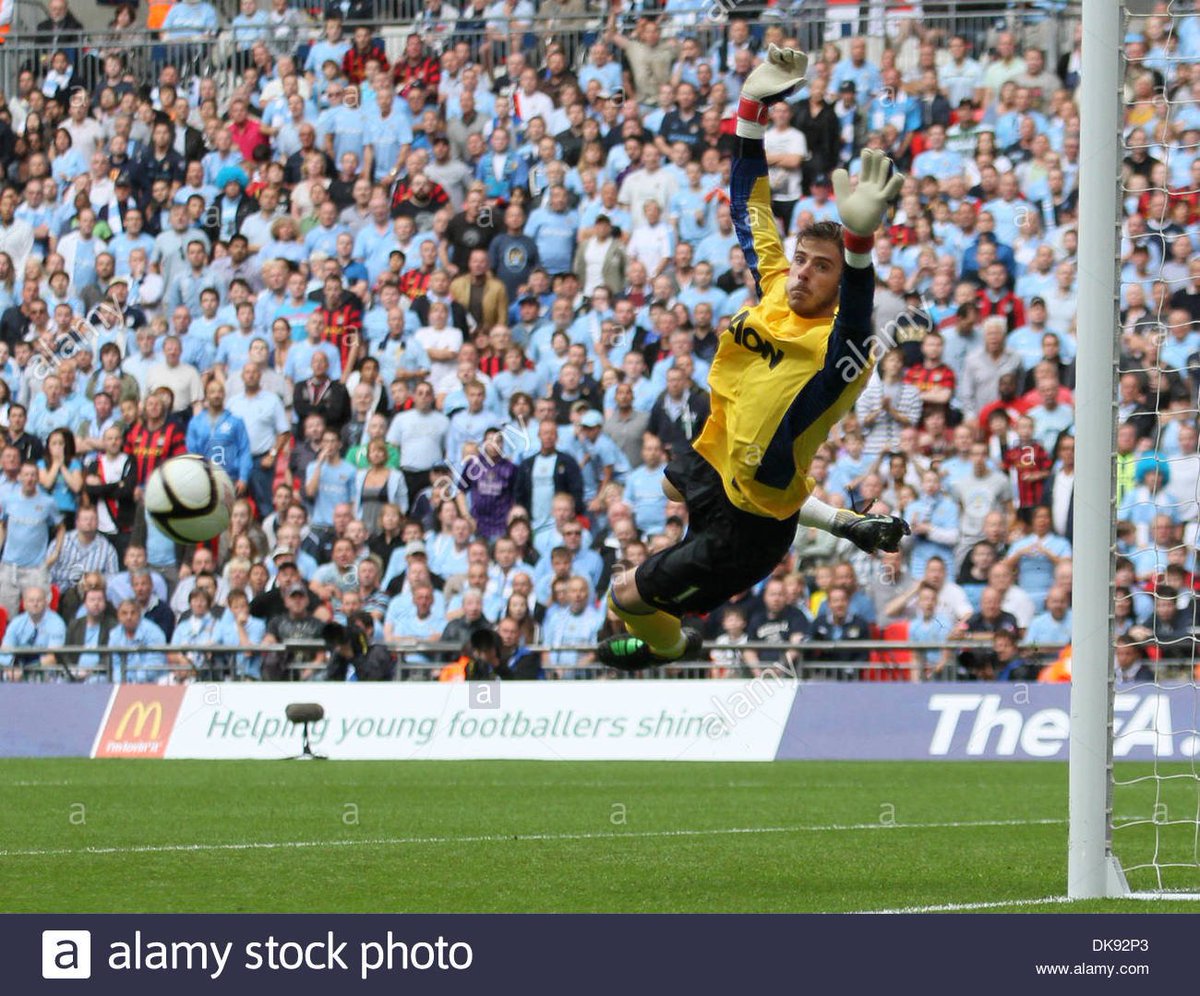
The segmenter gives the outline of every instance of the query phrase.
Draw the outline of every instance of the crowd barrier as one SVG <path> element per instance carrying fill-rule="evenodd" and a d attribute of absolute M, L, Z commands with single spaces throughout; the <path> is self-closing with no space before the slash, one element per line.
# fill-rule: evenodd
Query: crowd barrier
<path fill-rule="evenodd" d="M 963 640 L 940 642 L 881 640 L 852 641 L 749 641 L 734 647 L 707 642 L 704 660 L 682 660 L 670 666 L 623 675 L 601 665 L 589 663 L 569 664 L 553 656 L 545 666 L 548 679 L 644 679 L 755 677 L 764 671 L 775 671 L 795 679 L 894 681 L 957 681 L 960 669 L 952 665 L 960 652 L 987 652 L 991 640 Z M 320 641 L 304 640 L 236 647 L 220 644 L 144 644 L 132 649 L 66 645 L 33 649 L 0 644 L 0 655 L 12 655 L 13 663 L 6 668 L 0 665 L 0 681 L 115 683 L 131 680 L 130 673 L 152 673 L 165 682 L 248 680 L 242 659 L 248 656 L 288 660 L 278 668 L 292 681 L 321 681 L 324 665 L 316 654 L 325 646 Z M 443 668 L 460 657 L 463 644 L 451 642 L 399 641 L 384 644 L 395 654 L 397 681 L 437 680 Z M 1027 643 L 1018 648 L 1024 658 L 1040 664 L 1050 663 L 1066 645 Z M 596 644 L 561 645 L 534 644 L 524 648 L 533 654 L 591 654 Z M 921 653 L 950 651 L 948 665 L 937 671 L 919 661 Z M 147 654 L 176 654 L 187 658 L 187 664 L 144 662 Z M 741 662 L 720 656 L 743 651 L 761 652 L 761 663 Z M 98 660 L 95 664 L 80 665 L 81 656 Z"/>

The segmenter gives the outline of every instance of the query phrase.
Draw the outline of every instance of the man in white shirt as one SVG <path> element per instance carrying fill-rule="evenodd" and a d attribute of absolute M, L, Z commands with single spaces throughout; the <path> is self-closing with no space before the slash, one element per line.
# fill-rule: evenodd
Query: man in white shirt
<path fill-rule="evenodd" d="M 464 342 L 461 330 L 448 324 L 449 308 L 443 301 L 431 301 L 428 312 L 429 324 L 417 330 L 415 337 L 430 358 L 430 379 L 436 392 L 442 395 L 458 388 L 457 374 L 457 362 L 458 352 Z"/>
<path fill-rule="evenodd" d="M 146 375 L 147 390 L 151 393 L 164 386 L 171 390 L 174 398 L 173 413 L 179 413 L 191 409 L 194 414 L 200 411 L 204 398 L 204 389 L 196 367 L 189 363 L 182 362 L 182 345 L 177 335 L 170 334 L 163 341 L 163 361 L 149 368 Z"/>
<path fill-rule="evenodd" d="M 15 212 L 19 202 L 19 196 L 15 188 L 9 187 L 0 194 L 0 250 L 8 254 L 12 260 L 14 272 L 23 275 L 25 263 L 33 248 L 34 235 L 32 226 L 26 221 L 15 217 Z"/>
<path fill-rule="evenodd" d="M 969 99 L 980 103 L 982 96 L 983 70 L 978 61 L 967 56 L 967 42 L 960 36 L 955 36 L 950 39 L 948 46 L 950 58 L 938 67 L 939 83 L 952 107 L 957 108 L 963 100 Z"/>
<path fill-rule="evenodd" d="M 635 230 L 641 225 L 646 224 L 644 206 L 647 201 L 653 200 L 662 205 L 669 204 L 679 188 L 675 177 L 661 168 L 662 159 L 660 151 L 652 144 L 646 144 L 643 150 L 640 168 L 630 173 L 621 184 L 618 195 L 618 203 L 630 212 Z"/>
<path fill-rule="evenodd" d="M 541 117 L 543 121 L 548 123 L 554 111 L 554 104 L 550 97 L 538 88 L 537 70 L 527 66 L 522 72 L 520 78 L 520 86 L 513 98 L 514 108 L 524 128 L 533 117 Z"/>
<path fill-rule="evenodd" d="M 671 228 L 662 219 L 662 207 L 656 200 L 646 200 L 643 205 L 645 221 L 640 226 L 636 226 L 627 246 L 628 259 L 641 261 L 652 278 L 658 276 L 670 258 L 673 251 L 673 237 Z"/>
<path fill-rule="evenodd" d="M 795 205 L 801 194 L 801 167 L 808 154 L 807 142 L 803 133 L 791 126 L 791 105 L 781 100 L 770 109 L 771 125 L 763 135 L 763 145 L 766 159 L 773 212 L 782 222 L 786 231 L 790 230 Z"/>
<path fill-rule="evenodd" d="M 290 432 L 290 421 L 283 404 L 278 395 L 261 388 L 262 368 L 256 361 L 248 361 L 241 372 L 244 391 L 230 397 L 228 409 L 244 421 L 249 441 L 252 463 L 248 486 L 250 494 L 261 512 L 271 507 L 272 493 L 278 454 L 287 442 Z"/>
<path fill-rule="evenodd" d="M 91 162 L 93 152 L 102 148 L 104 141 L 103 129 L 99 122 L 88 116 L 89 102 L 86 93 L 73 94 L 70 103 L 68 119 L 61 125 L 71 136 L 73 148 L 77 150 L 85 162 Z"/>
<path fill-rule="evenodd" d="M 444 461 L 446 436 L 449 428 L 449 421 L 445 415 L 434 408 L 434 388 L 429 382 L 422 382 L 414 389 L 414 407 L 396 415 L 387 433 L 386 440 L 400 449 L 401 470 L 405 475 L 409 495 L 415 497 L 429 484 L 430 470 Z"/>

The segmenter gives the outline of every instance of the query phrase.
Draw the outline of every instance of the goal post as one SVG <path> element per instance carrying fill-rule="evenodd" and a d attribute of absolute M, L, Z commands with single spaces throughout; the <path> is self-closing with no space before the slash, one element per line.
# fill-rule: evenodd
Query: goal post
<path fill-rule="evenodd" d="M 1124 6 L 1114 0 L 1083 0 L 1080 105 L 1079 235 L 1077 280 L 1076 473 L 1074 492 L 1074 552 L 1070 726 L 1068 896 L 1079 899 L 1121 895 L 1127 891 L 1120 866 L 1112 851 L 1113 556 L 1115 551 L 1116 489 L 1114 457 L 1119 330 L 1119 213 L 1122 142 L 1122 50 Z"/>

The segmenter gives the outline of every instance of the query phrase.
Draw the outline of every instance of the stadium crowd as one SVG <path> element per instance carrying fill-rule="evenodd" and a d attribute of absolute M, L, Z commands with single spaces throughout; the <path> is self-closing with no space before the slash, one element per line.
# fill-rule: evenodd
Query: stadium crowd
<path fill-rule="evenodd" d="M 838 218 L 829 174 L 882 147 L 908 177 L 891 222 L 876 240 L 878 372 L 811 465 L 825 501 L 899 512 L 914 531 L 900 553 L 869 557 L 828 534 L 804 528 L 774 574 L 703 620 L 717 676 L 803 659 L 810 674 L 853 679 L 869 656 L 853 640 L 976 641 L 977 650 L 873 653 L 867 677 L 1061 680 L 1070 665 L 1021 648 L 1070 642 L 1079 174 L 1079 33 L 1060 21 L 1061 51 L 1044 49 L 1056 3 L 1017 28 L 962 31 L 904 4 L 876 30 L 852 19 L 798 30 L 791 4 L 715 23 L 701 0 L 590 4 L 577 0 L 426 1 L 384 41 L 371 0 L 314 11 L 279 0 L 243 0 L 229 19 L 204 0 L 115 7 L 111 33 L 82 44 L 66 0 L 49 0 L 43 54 L 22 70 L 0 109 L 0 525 L 0 668 L 15 681 L 41 660 L 84 678 L 167 681 L 209 676 L 392 678 L 391 654 L 343 655 L 235 650 L 320 636 L 331 619 L 375 643 L 446 641 L 470 650 L 439 673 L 449 679 L 479 665 L 505 677 L 568 677 L 590 654 L 553 648 L 592 644 L 611 629 L 600 599 L 613 572 L 682 537 L 687 514 L 660 490 L 665 462 L 688 450 L 708 415 L 706 377 L 720 337 L 755 293 L 726 196 L 740 83 L 772 42 L 811 50 L 806 88 L 772 109 L 766 143 L 773 212 L 790 251 L 805 224 Z M 1200 366 L 1200 110 L 1200 14 L 1137 21 L 1127 38 L 1118 471 L 1117 679 L 1130 682 L 1193 660 Z M 215 542 L 184 550 L 149 523 L 139 500 L 151 471 L 181 452 L 201 453 L 226 468 L 239 491 L 230 529 Z M 139 650 L 139 646 L 226 645 L 228 655 Z M 120 41 L 149 16 L 158 36 L 141 48 Z M 445 662 L 446 655 L 405 651 L 407 662 Z M 796 644 L 794 651 L 751 649 L 754 640 Z M 96 648 L 78 657 L 52 653 L 61 644 Z M 840 651 L 804 651 L 811 640 L 842 643 Z"/>

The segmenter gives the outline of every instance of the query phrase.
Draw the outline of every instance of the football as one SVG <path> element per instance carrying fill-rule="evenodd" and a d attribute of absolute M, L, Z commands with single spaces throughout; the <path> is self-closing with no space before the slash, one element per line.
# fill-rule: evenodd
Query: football
<path fill-rule="evenodd" d="M 188 454 L 170 459 L 155 470 L 147 482 L 144 495 L 145 506 L 152 521 L 167 536 L 179 543 L 198 543 L 211 540 L 228 528 L 236 491 L 229 476 L 222 468 L 198 455 Z"/>

